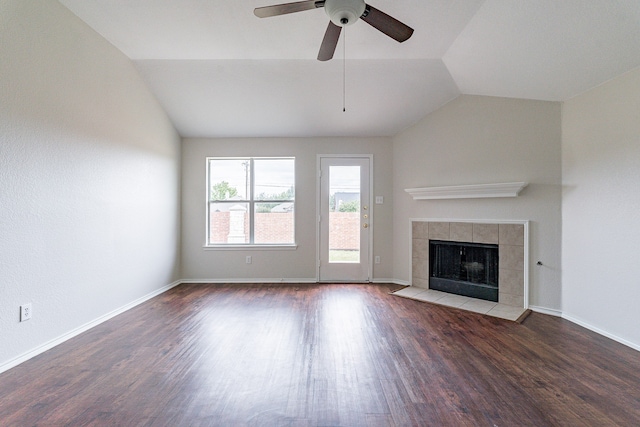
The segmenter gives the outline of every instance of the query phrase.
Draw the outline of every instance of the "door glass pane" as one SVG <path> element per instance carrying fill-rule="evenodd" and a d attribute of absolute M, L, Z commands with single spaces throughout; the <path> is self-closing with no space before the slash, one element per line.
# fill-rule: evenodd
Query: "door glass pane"
<path fill-rule="evenodd" d="M 329 263 L 360 263 L 360 166 L 330 166 L 329 173 Z"/>

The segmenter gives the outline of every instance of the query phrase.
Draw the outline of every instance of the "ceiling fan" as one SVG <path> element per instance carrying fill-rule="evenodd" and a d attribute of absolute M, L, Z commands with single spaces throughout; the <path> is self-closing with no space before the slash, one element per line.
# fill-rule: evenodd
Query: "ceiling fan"
<path fill-rule="evenodd" d="M 398 20 L 367 4 L 362 0 L 309 0 L 255 8 L 254 13 L 257 17 L 263 18 L 281 15 L 324 7 L 325 11 L 329 17 L 330 21 L 324 36 L 317 59 L 321 61 L 330 60 L 333 56 L 343 27 L 355 23 L 359 18 L 366 22 L 383 33 L 399 42 L 403 42 L 410 38 L 414 30 Z"/>

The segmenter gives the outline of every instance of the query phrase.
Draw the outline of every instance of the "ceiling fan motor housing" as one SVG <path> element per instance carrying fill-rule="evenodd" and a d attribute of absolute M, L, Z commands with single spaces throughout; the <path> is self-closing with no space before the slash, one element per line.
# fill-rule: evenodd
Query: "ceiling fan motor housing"
<path fill-rule="evenodd" d="M 350 25 L 356 22 L 358 18 L 363 15 L 366 6 L 364 0 L 326 0 L 324 6 L 325 11 L 334 24 L 342 27 Z"/>

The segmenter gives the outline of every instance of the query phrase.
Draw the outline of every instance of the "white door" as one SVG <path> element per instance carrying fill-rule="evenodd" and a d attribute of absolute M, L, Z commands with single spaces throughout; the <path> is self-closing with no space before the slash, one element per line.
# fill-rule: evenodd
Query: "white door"
<path fill-rule="evenodd" d="M 319 281 L 339 281 L 368 282 L 370 278 L 370 253 L 371 217 L 370 173 L 371 157 L 324 157 L 320 158 L 319 185 L 319 225 L 318 229 L 319 253 Z"/>

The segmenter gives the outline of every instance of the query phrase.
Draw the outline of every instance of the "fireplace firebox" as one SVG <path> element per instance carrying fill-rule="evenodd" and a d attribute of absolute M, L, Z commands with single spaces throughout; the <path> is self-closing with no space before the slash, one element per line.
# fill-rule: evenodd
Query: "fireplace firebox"
<path fill-rule="evenodd" d="M 498 266 L 499 254 L 498 245 L 449 241 L 429 240 L 429 288 L 455 294 L 491 301 L 498 302 Z"/>

